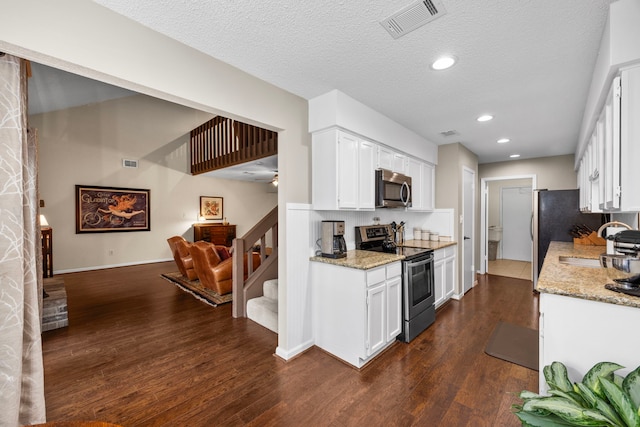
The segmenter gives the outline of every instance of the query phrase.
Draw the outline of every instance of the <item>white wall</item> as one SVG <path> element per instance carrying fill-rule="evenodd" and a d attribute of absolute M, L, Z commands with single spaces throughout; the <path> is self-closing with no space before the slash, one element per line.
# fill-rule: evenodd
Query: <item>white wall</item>
<path fill-rule="evenodd" d="M 31 116 L 28 123 L 38 129 L 40 168 L 40 197 L 46 204 L 41 210 L 54 230 L 54 268 L 57 272 L 172 259 L 165 239 L 174 235 L 182 235 L 189 240 L 193 239 L 192 224 L 198 220 L 199 196 L 223 196 L 223 213 L 230 223 L 237 225 L 237 235 L 241 236 L 277 204 L 277 193 L 268 192 L 269 184 L 224 180 L 201 176 L 191 176 L 189 170 L 189 131 L 212 117 L 212 115 L 143 95 L 135 95 L 95 104 Z M 131 232 L 75 234 L 75 208 L 74 189 L 75 184 L 150 189 L 151 232 Z M 122 158 L 139 160 L 139 169 L 122 168 Z"/>
<path fill-rule="evenodd" d="M 573 189 L 577 188 L 577 175 L 574 169 L 574 154 L 569 155 L 558 156 L 501 162 L 484 164 L 479 165 L 478 170 L 478 177 L 479 183 L 482 178 L 504 177 L 528 175 L 536 175 L 537 179 L 537 189 L 559 190 L 562 189 Z"/>
<path fill-rule="evenodd" d="M 279 305 L 282 313 L 287 310 L 287 281 L 286 216 L 283 207 L 289 202 L 310 203 L 310 136 L 307 130 L 308 105 L 307 101 L 145 27 L 90 1 L 82 0 L 60 0 L 52 3 L 33 0 L 7 0 L 2 3 L 3 22 L 0 26 L 0 50 L 18 56 L 81 75 L 214 114 L 219 114 L 248 123 L 279 131 L 279 187 L 278 191 L 280 255 L 279 260 Z M 286 316 L 279 316 L 279 347 L 288 350 Z"/>

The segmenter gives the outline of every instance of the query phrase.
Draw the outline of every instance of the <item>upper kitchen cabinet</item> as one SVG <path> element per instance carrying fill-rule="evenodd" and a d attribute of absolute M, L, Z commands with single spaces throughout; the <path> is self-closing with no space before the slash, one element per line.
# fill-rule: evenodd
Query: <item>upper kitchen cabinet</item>
<path fill-rule="evenodd" d="M 435 167 L 428 163 L 412 158 L 408 158 L 407 163 L 407 169 L 406 174 L 412 178 L 412 206 L 409 210 L 420 211 L 431 211 L 434 209 L 435 189 Z"/>
<path fill-rule="evenodd" d="M 580 160 L 578 172 L 580 193 L 581 210 L 591 212 L 640 212 L 640 192 L 635 191 L 635 162 L 640 156 L 640 122 L 636 118 L 640 113 L 640 66 L 621 70 L 619 77 L 615 77 L 609 89 L 603 106 L 597 117 L 587 146 Z"/>
<path fill-rule="evenodd" d="M 312 186 L 313 208 L 319 210 L 339 210 L 343 209 L 358 210 L 375 210 L 375 204 L 375 172 L 377 145 L 371 142 L 337 129 L 331 129 L 321 132 L 314 133 L 312 137 Z"/>

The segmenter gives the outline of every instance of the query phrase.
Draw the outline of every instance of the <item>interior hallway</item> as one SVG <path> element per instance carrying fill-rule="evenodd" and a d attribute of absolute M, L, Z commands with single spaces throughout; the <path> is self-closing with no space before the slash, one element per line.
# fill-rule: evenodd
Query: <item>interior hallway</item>
<path fill-rule="evenodd" d="M 531 292 L 531 282 L 488 275 L 478 275 L 479 284 L 458 301 L 451 301 L 436 312 L 436 322 L 409 344 L 398 342 L 360 371 L 315 348 L 287 362 L 272 355 L 277 345 L 277 335 L 245 318 L 232 319 L 230 303 L 215 308 L 204 304 L 160 277 L 161 273 L 176 271 L 174 262 L 57 275 L 65 280 L 68 298 L 69 327 L 43 333 L 45 388 L 48 421 L 75 420 L 100 420 L 128 426 L 226 426 L 230 425 L 331 426 L 514 426 L 520 424 L 509 408 L 517 401 L 515 394 L 524 389 L 537 391 L 538 372 L 484 354 L 484 348 L 499 320 L 538 329 L 538 297 Z"/>
<path fill-rule="evenodd" d="M 526 280 L 532 281 L 532 275 L 531 262 L 503 259 L 498 259 L 493 261 L 488 261 L 488 274 L 489 274 Z"/>

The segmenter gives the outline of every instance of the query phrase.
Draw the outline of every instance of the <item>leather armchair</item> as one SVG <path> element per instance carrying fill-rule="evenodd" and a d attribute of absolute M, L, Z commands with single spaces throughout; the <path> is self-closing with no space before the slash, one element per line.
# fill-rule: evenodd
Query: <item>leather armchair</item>
<path fill-rule="evenodd" d="M 181 236 L 174 236 L 166 240 L 170 247 L 177 266 L 181 274 L 189 280 L 194 280 L 198 279 L 194 266 L 190 250 L 191 243 L 187 241 Z"/>
<path fill-rule="evenodd" d="M 232 291 L 233 277 L 232 278 L 233 258 L 222 260 L 218 252 L 218 247 L 211 243 L 200 241 L 190 245 L 190 252 L 192 256 L 195 270 L 200 281 L 203 286 L 212 290 L 221 295 L 227 294 Z M 256 252 L 252 253 L 253 267 L 255 270 L 260 264 L 260 255 Z M 248 258 L 245 253 L 244 260 L 244 277 L 246 280 L 248 273 Z"/>

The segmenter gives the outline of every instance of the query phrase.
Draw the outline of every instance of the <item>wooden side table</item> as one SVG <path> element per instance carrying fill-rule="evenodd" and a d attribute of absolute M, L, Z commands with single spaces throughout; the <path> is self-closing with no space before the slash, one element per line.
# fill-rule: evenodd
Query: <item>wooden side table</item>
<path fill-rule="evenodd" d="M 53 276 L 53 270 L 52 247 L 52 227 L 41 227 L 42 254 L 43 256 L 43 277 L 45 278 Z"/>
<path fill-rule="evenodd" d="M 204 240 L 219 245 L 223 245 L 229 247 L 231 247 L 236 236 L 236 225 L 226 225 L 215 223 L 208 224 L 206 223 L 197 223 L 193 225 L 194 229 L 194 241 Z"/>

